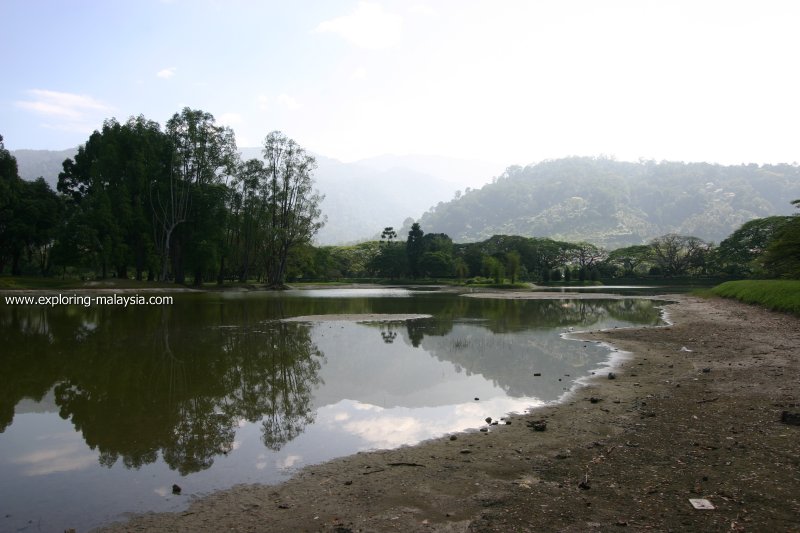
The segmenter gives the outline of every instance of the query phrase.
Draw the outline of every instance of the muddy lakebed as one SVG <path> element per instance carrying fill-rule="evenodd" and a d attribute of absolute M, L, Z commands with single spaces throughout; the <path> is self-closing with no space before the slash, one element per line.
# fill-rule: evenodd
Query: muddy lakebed
<path fill-rule="evenodd" d="M 646 298 L 552 294 L 538 298 L 472 298 L 449 292 L 367 288 L 264 292 L 179 293 L 171 306 L 58 306 L 5 306 L 0 309 L 3 387 L 0 406 L 0 529 L 6 531 L 87 529 L 123 519 L 130 513 L 180 511 L 195 499 L 242 483 L 279 484 L 304 467 L 368 450 L 390 450 L 449 434 L 487 429 L 487 417 L 500 424 L 506 415 L 557 401 L 581 379 L 606 364 L 614 352 L 608 344 L 570 339 L 570 332 L 663 324 L 658 302 Z"/>

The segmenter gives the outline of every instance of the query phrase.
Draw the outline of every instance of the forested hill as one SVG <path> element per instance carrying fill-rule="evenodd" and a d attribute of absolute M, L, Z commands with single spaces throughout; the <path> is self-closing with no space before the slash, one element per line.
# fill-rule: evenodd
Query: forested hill
<path fill-rule="evenodd" d="M 800 166 L 787 164 L 724 166 L 714 164 L 646 161 L 638 163 L 616 161 L 604 158 L 573 157 L 546 161 L 525 167 L 510 167 L 499 178 L 479 189 L 469 190 L 456 199 L 437 205 L 422 216 L 419 222 L 426 232 L 445 233 L 458 242 L 476 242 L 497 234 L 546 237 L 568 241 L 585 241 L 611 248 L 646 242 L 655 237 L 670 233 L 696 236 L 707 241 L 720 242 L 743 223 L 754 218 L 793 213 L 790 201 L 800 197 Z"/>

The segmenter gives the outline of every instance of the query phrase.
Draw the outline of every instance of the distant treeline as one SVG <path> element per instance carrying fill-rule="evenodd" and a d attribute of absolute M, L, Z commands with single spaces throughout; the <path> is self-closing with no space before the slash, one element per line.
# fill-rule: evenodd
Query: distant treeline
<path fill-rule="evenodd" d="M 293 276 L 297 279 L 342 279 L 380 276 L 387 278 L 453 278 L 468 282 L 500 283 L 522 281 L 541 283 L 608 280 L 617 278 L 668 277 L 779 277 L 800 278 L 800 216 L 776 216 L 748 221 L 717 246 L 695 237 L 670 234 L 655 238 L 649 244 L 624 247 L 610 251 L 586 242 L 567 242 L 544 238 L 498 235 L 476 243 L 458 244 L 442 233 L 425 234 L 416 222 L 403 241 L 391 227 L 384 229 L 381 240 L 350 246 L 307 247 L 305 257 L 294 264 Z"/>

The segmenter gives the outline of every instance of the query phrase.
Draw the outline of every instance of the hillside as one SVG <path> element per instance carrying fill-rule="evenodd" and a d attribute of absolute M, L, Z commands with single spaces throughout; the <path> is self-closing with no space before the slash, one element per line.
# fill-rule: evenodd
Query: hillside
<path fill-rule="evenodd" d="M 426 232 L 447 233 L 457 242 L 474 242 L 499 234 L 547 237 L 569 241 L 586 241 L 611 248 L 646 242 L 654 237 L 673 232 L 719 242 L 743 223 L 754 218 L 793 213 L 790 201 L 800 197 L 800 167 L 791 165 L 759 165 L 724 166 L 706 163 L 652 162 L 630 163 L 601 158 L 574 157 L 547 161 L 525 167 L 511 167 L 499 178 L 479 189 L 467 191 L 462 197 L 438 205 L 424 214 L 419 221 Z"/>

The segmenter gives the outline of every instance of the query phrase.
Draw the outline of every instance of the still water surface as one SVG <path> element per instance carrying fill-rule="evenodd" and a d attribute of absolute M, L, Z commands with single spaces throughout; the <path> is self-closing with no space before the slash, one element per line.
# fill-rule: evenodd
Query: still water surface
<path fill-rule="evenodd" d="M 123 518 L 126 512 L 178 510 L 192 498 L 239 483 L 277 483 L 300 467 L 364 450 L 396 447 L 484 425 L 486 416 L 496 418 L 559 398 L 579 378 L 609 359 L 607 346 L 562 339 L 564 331 L 660 323 L 659 311 L 650 300 L 485 300 L 427 291 L 334 289 L 282 293 L 176 294 L 174 306 L 26 307 L 0 306 L 0 531 L 59 531 L 72 526 L 81 530 Z M 296 316 L 359 313 L 430 314 L 431 318 L 383 323 L 281 321 Z M 172 495 L 172 484 L 181 485 L 182 495 Z"/>

